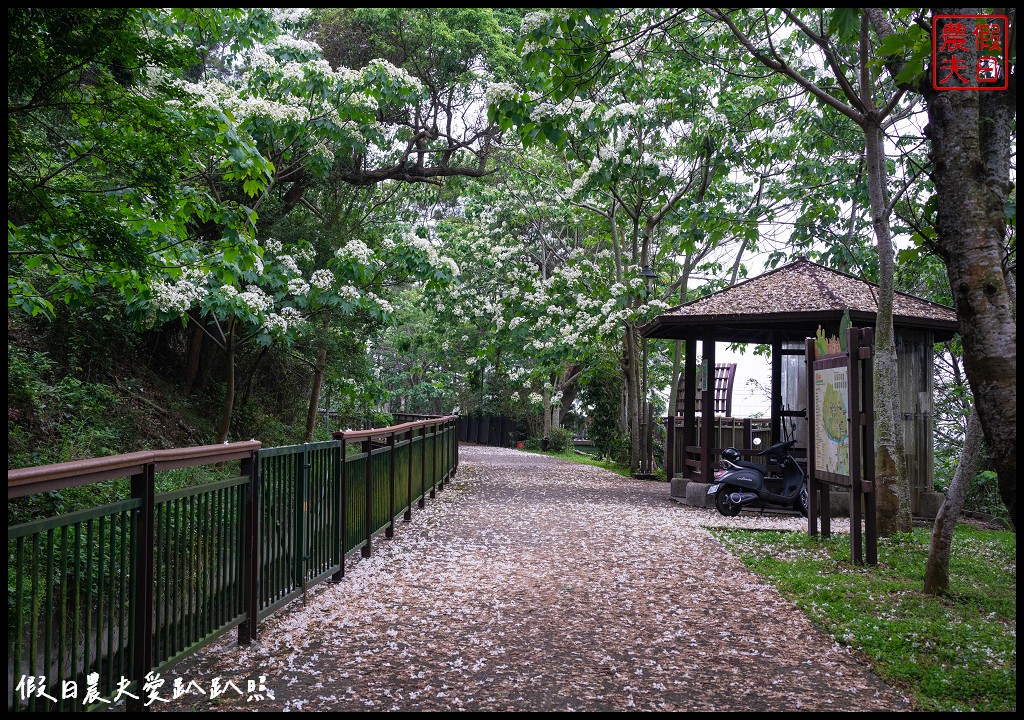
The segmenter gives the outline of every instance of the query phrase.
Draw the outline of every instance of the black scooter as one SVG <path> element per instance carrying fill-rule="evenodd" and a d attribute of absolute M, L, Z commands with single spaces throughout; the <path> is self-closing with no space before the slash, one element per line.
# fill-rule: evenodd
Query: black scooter
<path fill-rule="evenodd" d="M 708 495 L 715 495 L 715 506 L 722 515 L 729 517 L 737 516 L 743 508 L 755 504 L 797 508 L 805 518 L 808 513 L 808 485 L 804 472 L 790 451 L 795 446 L 795 441 L 778 442 L 756 455 L 769 457 L 769 463 L 765 465 L 742 460 L 739 452 L 734 448 L 727 448 L 722 455 L 721 471 L 715 473 L 715 482 L 708 488 Z M 771 473 L 769 469 L 772 458 L 781 471 L 781 476 Z"/>

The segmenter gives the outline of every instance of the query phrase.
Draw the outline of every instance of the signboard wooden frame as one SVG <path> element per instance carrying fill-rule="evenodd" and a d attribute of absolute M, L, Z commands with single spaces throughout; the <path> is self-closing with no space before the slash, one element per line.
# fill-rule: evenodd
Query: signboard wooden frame
<path fill-rule="evenodd" d="M 873 330 L 869 328 L 848 328 L 846 351 L 817 358 L 814 338 L 808 338 L 805 345 L 808 395 L 807 473 L 809 486 L 808 534 L 817 536 L 819 517 L 822 537 L 830 537 L 830 487 L 835 484 L 849 489 L 851 558 L 855 564 L 877 565 L 876 500 L 874 490 L 874 414 L 872 385 L 873 369 Z M 839 422 L 847 423 L 848 459 L 844 462 L 842 445 L 836 443 L 836 429 Z M 838 393 L 844 395 L 845 409 L 840 406 Z M 829 423 L 831 432 L 827 432 L 824 423 Z"/>

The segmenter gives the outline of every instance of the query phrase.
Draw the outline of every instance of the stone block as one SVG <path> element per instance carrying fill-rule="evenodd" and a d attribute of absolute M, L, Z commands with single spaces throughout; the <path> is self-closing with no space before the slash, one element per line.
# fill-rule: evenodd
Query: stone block
<path fill-rule="evenodd" d="M 686 487 L 686 494 L 687 504 L 696 507 L 714 507 L 715 498 L 706 493 L 711 484 L 699 482 L 689 481 Z"/>
<path fill-rule="evenodd" d="M 670 494 L 672 498 L 685 499 L 686 497 L 686 486 L 691 481 L 687 478 L 672 478 L 670 485 Z"/>

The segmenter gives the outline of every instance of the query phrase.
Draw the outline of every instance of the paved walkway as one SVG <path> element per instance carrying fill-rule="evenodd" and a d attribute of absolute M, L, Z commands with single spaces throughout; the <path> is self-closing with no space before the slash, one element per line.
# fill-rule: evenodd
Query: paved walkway
<path fill-rule="evenodd" d="M 376 544 L 373 558 L 353 561 L 342 584 L 320 586 L 262 623 L 259 642 L 241 649 L 228 637 L 178 666 L 174 674 L 208 688 L 213 677 L 233 681 L 244 693 L 184 697 L 160 710 L 471 711 L 878 711 L 909 710 L 909 703 L 733 558 L 704 528 L 710 523 L 800 526 L 797 519 L 722 518 L 713 511 L 681 506 L 668 498 L 668 484 L 622 478 L 602 470 L 512 450 L 463 446 L 458 477 L 391 540 Z M 264 698 L 249 700 L 245 680 L 266 675 Z"/>

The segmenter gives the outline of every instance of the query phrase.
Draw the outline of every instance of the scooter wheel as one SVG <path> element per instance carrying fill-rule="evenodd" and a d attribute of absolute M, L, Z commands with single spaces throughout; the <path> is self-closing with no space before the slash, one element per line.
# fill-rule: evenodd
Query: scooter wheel
<path fill-rule="evenodd" d="M 720 514 L 727 517 L 733 517 L 739 514 L 742 508 L 740 504 L 733 503 L 729 496 L 734 489 L 727 487 L 721 487 L 715 495 L 715 505 Z"/>
<path fill-rule="evenodd" d="M 809 512 L 809 493 L 808 482 L 805 480 L 798 493 L 795 501 L 796 509 L 798 509 L 804 517 L 807 517 Z"/>

